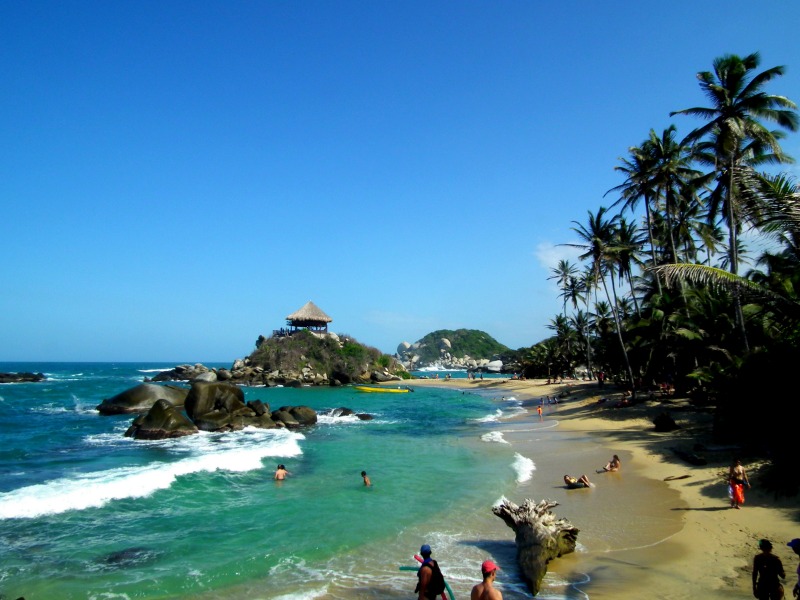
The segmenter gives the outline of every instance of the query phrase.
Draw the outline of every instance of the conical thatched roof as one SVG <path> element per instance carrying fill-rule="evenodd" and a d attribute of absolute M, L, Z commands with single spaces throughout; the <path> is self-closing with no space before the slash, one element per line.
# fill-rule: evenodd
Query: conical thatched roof
<path fill-rule="evenodd" d="M 309 301 L 297 311 L 291 314 L 286 317 L 287 321 L 322 322 L 329 323 L 333 320 L 319 308 L 313 302 Z"/>

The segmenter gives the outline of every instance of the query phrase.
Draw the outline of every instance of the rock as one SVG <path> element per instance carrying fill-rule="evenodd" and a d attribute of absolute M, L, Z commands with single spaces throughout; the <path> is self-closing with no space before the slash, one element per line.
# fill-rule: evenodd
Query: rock
<path fill-rule="evenodd" d="M 197 382 L 192 385 L 185 402 L 186 413 L 193 422 L 197 423 L 203 417 L 205 423 L 218 423 L 220 419 L 216 416 L 205 419 L 205 415 L 217 411 L 230 415 L 246 408 L 243 391 L 236 386 L 226 383 L 215 383 Z M 200 428 L 211 432 L 216 429 Z"/>
<path fill-rule="evenodd" d="M 124 436 L 139 439 L 154 440 L 180 437 L 198 433 L 198 429 L 192 422 L 187 419 L 179 409 L 166 400 L 160 398 L 146 414 L 137 418 L 126 432 Z"/>
<path fill-rule="evenodd" d="M 374 417 L 372 415 L 364 413 L 357 413 L 356 416 L 360 420 L 364 421 L 373 420 Z"/>
<path fill-rule="evenodd" d="M 503 362 L 499 360 L 491 361 L 485 363 L 484 368 L 489 372 L 496 373 L 500 373 L 503 369 Z"/>
<path fill-rule="evenodd" d="M 282 423 L 288 428 L 296 428 L 300 426 L 300 424 L 291 413 L 286 410 L 280 410 L 272 412 L 271 416 L 273 421 Z"/>
<path fill-rule="evenodd" d="M 553 501 L 542 500 L 538 505 L 528 498 L 519 506 L 505 499 L 500 504 L 493 507 L 493 513 L 503 519 L 505 523 L 515 531 L 516 539 L 518 564 L 529 589 L 534 596 L 538 594 L 543 579 L 547 571 L 547 564 L 553 559 L 575 551 L 578 530 L 565 519 L 557 519 L 550 509 L 559 504 Z"/>
<path fill-rule="evenodd" d="M 199 374 L 192 379 L 193 382 L 204 382 L 213 383 L 218 380 L 217 374 L 212 371 L 206 371 Z"/>
<path fill-rule="evenodd" d="M 136 413 L 144 413 L 151 409 L 158 400 L 163 399 L 168 401 L 174 406 L 183 406 L 189 390 L 181 387 L 165 385 L 160 385 L 153 383 L 143 383 L 118 394 L 109 399 L 105 399 L 95 408 L 103 415 L 110 415 Z"/>
<path fill-rule="evenodd" d="M 42 381 L 46 379 L 45 375 L 41 373 L 20 372 L 18 373 L 0 373 L 0 383 L 15 383 L 38 382 Z"/>
<path fill-rule="evenodd" d="M 268 404 L 264 404 L 261 400 L 256 400 L 252 401 L 248 401 L 246 405 L 253 410 L 254 413 L 259 417 L 270 412 Z"/>
<path fill-rule="evenodd" d="M 287 410 L 297 422 L 301 425 L 307 426 L 316 424 L 318 420 L 318 415 L 314 410 L 307 406 L 295 406 L 297 407 L 281 408 L 281 410 Z"/>
<path fill-rule="evenodd" d="M 670 432 L 679 429 L 679 427 L 670 414 L 666 412 L 662 412 L 654 417 L 653 420 L 656 432 Z"/>

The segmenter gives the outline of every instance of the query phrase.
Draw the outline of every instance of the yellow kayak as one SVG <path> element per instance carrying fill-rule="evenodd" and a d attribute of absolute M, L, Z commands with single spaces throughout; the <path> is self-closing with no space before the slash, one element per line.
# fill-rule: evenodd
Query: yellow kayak
<path fill-rule="evenodd" d="M 398 387 L 398 388 L 374 386 L 357 385 L 353 388 L 360 392 L 377 393 L 407 393 L 414 390 L 407 387 Z"/>

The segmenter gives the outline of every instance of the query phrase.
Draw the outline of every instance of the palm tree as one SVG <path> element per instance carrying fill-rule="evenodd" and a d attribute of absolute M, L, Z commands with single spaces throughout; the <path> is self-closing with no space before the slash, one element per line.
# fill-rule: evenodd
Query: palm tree
<path fill-rule="evenodd" d="M 583 244 L 565 244 L 585 251 L 580 257 L 581 260 L 589 259 L 595 275 L 595 279 L 601 282 L 610 305 L 617 306 L 616 289 L 614 282 L 614 270 L 616 249 L 614 245 L 615 227 L 618 215 L 609 219 L 604 218 L 608 208 L 600 207 L 595 215 L 588 211 L 589 218 L 586 226 L 577 222 L 573 221 L 576 226 L 572 228 L 584 242 Z M 618 339 L 630 383 L 633 387 L 634 381 L 633 373 L 622 336 L 622 328 L 617 311 L 612 311 Z M 613 303 L 609 293 L 605 275 L 609 272 L 615 297 Z"/>
<path fill-rule="evenodd" d="M 641 316 L 639 304 L 635 294 L 633 282 L 632 265 L 641 266 L 640 254 L 643 241 L 634 223 L 628 223 L 622 216 L 619 221 L 619 225 L 616 229 L 616 235 L 615 244 L 617 249 L 616 256 L 616 260 L 620 281 L 627 279 L 630 289 L 631 296 L 637 316 Z"/>
<path fill-rule="evenodd" d="M 671 115 L 686 114 L 703 118 L 707 123 L 693 131 L 687 139 L 694 142 L 710 136 L 713 143 L 716 175 L 725 180 L 724 189 L 724 219 L 729 231 L 730 271 L 735 277 L 738 273 L 737 238 L 741 224 L 738 212 L 738 200 L 734 172 L 748 157 L 744 149 L 749 147 L 751 156 L 770 152 L 776 162 L 786 162 L 790 160 L 782 151 L 778 142 L 781 133 L 768 130 L 760 121 L 768 121 L 790 131 L 797 131 L 798 121 L 795 104 L 786 97 L 768 94 L 762 90 L 766 84 L 784 74 L 785 68 L 780 65 L 756 74 L 761 59 L 757 52 L 743 58 L 736 55 L 725 55 L 714 60 L 713 65 L 714 72 L 701 72 L 697 74 L 701 88 L 711 102 L 711 107 L 695 107 L 672 112 Z M 740 300 L 737 288 L 733 293 L 736 319 L 745 350 L 749 350 Z"/>
<path fill-rule="evenodd" d="M 653 233 L 653 220 L 651 214 L 651 203 L 655 191 L 650 179 L 653 165 L 653 160 L 645 143 L 640 146 L 633 146 L 629 148 L 629 158 L 619 159 L 622 164 L 613 168 L 621 172 L 627 177 L 624 183 L 609 190 L 606 194 L 612 191 L 621 191 L 621 199 L 612 205 L 624 201 L 623 209 L 635 210 L 640 200 L 644 200 L 647 229 L 653 266 L 657 265 L 655 245 Z M 662 291 L 660 281 L 657 276 L 656 281 L 660 295 Z"/>
<path fill-rule="evenodd" d="M 552 275 L 547 279 L 556 279 L 564 299 L 563 308 L 563 312 L 566 317 L 567 289 L 570 277 L 574 276 L 577 271 L 576 267 L 567 260 L 561 259 L 555 268 L 551 269 Z"/>

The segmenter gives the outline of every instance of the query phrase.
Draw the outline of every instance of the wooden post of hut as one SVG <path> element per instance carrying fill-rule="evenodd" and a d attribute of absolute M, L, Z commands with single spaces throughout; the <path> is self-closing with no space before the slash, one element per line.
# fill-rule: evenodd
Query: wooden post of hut
<path fill-rule="evenodd" d="M 318 307 L 313 302 L 309 301 L 297 311 L 291 314 L 286 317 L 289 334 L 290 335 L 297 331 L 305 329 L 315 333 L 327 333 L 328 329 L 328 323 L 332 322 L 332 319 Z"/>

